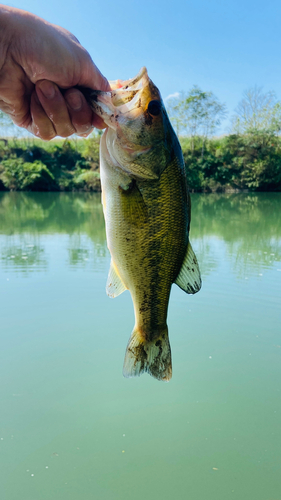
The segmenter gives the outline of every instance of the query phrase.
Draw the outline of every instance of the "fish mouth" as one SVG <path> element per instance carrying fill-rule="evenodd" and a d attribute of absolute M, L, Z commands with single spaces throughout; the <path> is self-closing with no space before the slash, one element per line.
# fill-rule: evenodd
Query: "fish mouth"
<path fill-rule="evenodd" d="M 149 80 L 146 67 L 142 67 L 138 74 L 133 78 L 126 80 L 120 80 L 110 81 L 109 83 L 111 87 L 112 91 L 112 95 L 113 101 L 115 97 L 120 98 L 123 93 L 125 99 L 128 98 L 131 100 L 135 95 L 140 90 L 147 84 Z M 124 100 L 123 104 L 126 102 Z"/>
<path fill-rule="evenodd" d="M 143 67 L 135 77 L 127 80 L 117 80 L 109 82 L 112 90 L 107 92 L 80 88 L 94 112 L 101 117 L 108 127 L 116 130 L 119 124 L 121 125 L 129 120 L 133 120 L 145 112 L 151 99 L 151 91 L 150 86 L 151 82 L 148 76 L 146 67 Z"/>

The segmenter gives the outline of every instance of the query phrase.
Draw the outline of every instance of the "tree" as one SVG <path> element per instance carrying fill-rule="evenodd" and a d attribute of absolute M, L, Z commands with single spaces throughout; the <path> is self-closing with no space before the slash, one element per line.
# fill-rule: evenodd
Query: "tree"
<path fill-rule="evenodd" d="M 178 135 L 181 133 L 187 133 L 191 138 L 192 152 L 194 149 L 194 140 L 196 136 L 202 136 L 202 153 L 203 155 L 205 141 L 209 136 L 213 135 L 218 126 L 221 124 L 221 120 L 226 116 L 226 109 L 225 105 L 220 103 L 216 96 L 211 92 L 204 92 L 197 86 L 193 86 L 191 90 L 188 93 L 182 92 L 178 94 L 179 95 L 168 100 L 167 109 L 169 115 Z"/>
<path fill-rule="evenodd" d="M 262 87 L 255 86 L 244 91 L 242 100 L 239 103 L 232 118 L 232 128 L 234 133 L 244 133 L 260 131 L 274 133 L 280 132 L 281 128 L 281 103 L 277 100 L 275 92 L 271 91 L 265 92 L 262 91 Z"/>

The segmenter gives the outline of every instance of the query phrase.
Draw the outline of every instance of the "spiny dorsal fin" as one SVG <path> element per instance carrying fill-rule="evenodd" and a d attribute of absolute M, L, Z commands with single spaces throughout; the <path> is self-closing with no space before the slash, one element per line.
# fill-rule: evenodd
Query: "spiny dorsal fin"
<path fill-rule="evenodd" d="M 190 294 L 193 294 L 199 291 L 201 287 L 201 277 L 198 262 L 196 257 L 191 246 L 190 241 L 188 244 L 186 255 L 185 255 L 181 269 L 175 281 L 178 286 L 186 292 Z"/>
<path fill-rule="evenodd" d="M 120 277 L 112 260 L 111 260 L 109 272 L 107 280 L 106 288 L 106 292 L 109 297 L 114 298 L 121 294 L 127 289 Z"/>

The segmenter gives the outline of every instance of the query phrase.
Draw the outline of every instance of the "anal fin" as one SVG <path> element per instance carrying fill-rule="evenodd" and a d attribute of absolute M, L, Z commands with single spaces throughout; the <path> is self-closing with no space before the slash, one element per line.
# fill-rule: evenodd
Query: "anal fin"
<path fill-rule="evenodd" d="M 201 279 L 200 271 L 197 259 L 195 255 L 191 246 L 190 242 L 188 242 L 188 245 L 181 269 L 175 281 L 176 284 L 187 293 L 194 294 L 200 290 L 202 284 Z"/>
<path fill-rule="evenodd" d="M 109 272 L 107 280 L 106 288 L 106 292 L 109 297 L 114 298 L 121 294 L 127 289 L 120 277 L 114 264 L 112 260 L 111 260 Z"/>

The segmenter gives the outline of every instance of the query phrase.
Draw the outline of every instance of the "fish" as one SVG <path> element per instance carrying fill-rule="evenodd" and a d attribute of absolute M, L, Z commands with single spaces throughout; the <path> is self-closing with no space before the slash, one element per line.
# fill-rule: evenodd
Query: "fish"
<path fill-rule="evenodd" d="M 180 144 L 171 124 L 159 91 L 149 77 L 146 68 L 142 68 L 135 78 L 110 82 L 111 92 L 84 90 L 84 94 L 95 112 L 104 120 L 106 127 L 100 141 L 100 172 L 103 210 L 105 219 L 107 243 L 111 258 L 109 273 L 106 286 L 107 295 L 112 298 L 117 297 L 126 290 L 130 291 L 134 307 L 135 324 L 126 349 L 123 371 L 125 377 L 138 376 L 145 372 L 160 381 L 169 381 L 172 376 L 172 362 L 167 323 L 168 305 L 172 284 L 176 283 L 185 293 L 194 294 L 201 289 L 200 269 L 189 239 L 191 212 L 191 204 L 186 179 L 185 167 Z"/>

